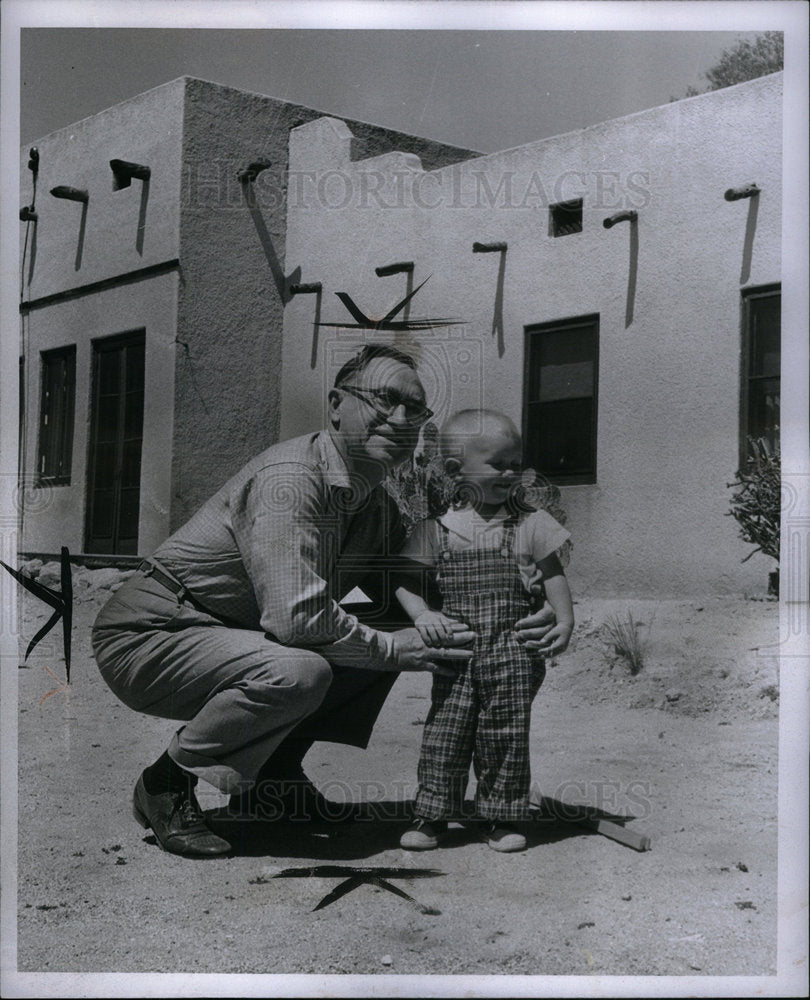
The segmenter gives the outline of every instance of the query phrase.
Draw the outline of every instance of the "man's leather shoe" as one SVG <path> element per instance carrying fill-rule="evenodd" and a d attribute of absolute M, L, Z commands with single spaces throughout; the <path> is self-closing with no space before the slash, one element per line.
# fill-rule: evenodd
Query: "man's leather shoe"
<path fill-rule="evenodd" d="M 211 831 L 205 823 L 203 814 L 192 791 L 184 792 L 167 792 L 151 795 L 147 792 L 141 775 L 135 787 L 133 799 L 133 816 L 145 828 L 151 828 L 160 846 L 167 852 L 184 856 L 209 857 L 221 855 L 231 851 L 231 845 Z"/>

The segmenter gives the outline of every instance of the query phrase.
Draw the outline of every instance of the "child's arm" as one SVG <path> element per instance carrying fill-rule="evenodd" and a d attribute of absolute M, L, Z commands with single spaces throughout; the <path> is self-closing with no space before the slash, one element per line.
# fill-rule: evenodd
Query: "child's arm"
<path fill-rule="evenodd" d="M 416 627 L 426 645 L 436 647 L 446 645 L 455 630 L 453 626 L 457 624 L 441 612 L 431 609 L 422 597 L 403 586 L 399 586 L 395 593 L 399 602 Z"/>
<path fill-rule="evenodd" d="M 413 622 L 425 644 L 434 647 L 455 647 L 459 643 L 453 639 L 461 633 L 472 634 L 466 624 L 443 614 L 437 608 L 441 607 L 442 599 L 435 576 L 435 567 L 438 556 L 436 535 L 437 527 L 435 520 L 427 520 L 417 524 L 402 551 L 395 579 L 395 594 L 401 605 Z"/>
<path fill-rule="evenodd" d="M 452 644 L 450 640 L 453 633 L 465 627 L 451 620 L 435 609 L 441 607 L 441 596 L 436 585 L 435 566 L 437 557 L 436 524 L 435 520 L 427 520 L 417 524 L 402 550 L 396 569 L 394 583 L 396 597 L 407 615 L 413 622 L 425 644 L 435 647 Z"/>
<path fill-rule="evenodd" d="M 542 574 L 544 587 L 547 599 L 554 611 L 556 618 L 556 624 L 540 641 L 539 653 L 550 656 L 562 653 L 568 646 L 574 626 L 573 600 L 562 566 L 556 554 L 552 554 L 537 562 L 538 568 Z"/>

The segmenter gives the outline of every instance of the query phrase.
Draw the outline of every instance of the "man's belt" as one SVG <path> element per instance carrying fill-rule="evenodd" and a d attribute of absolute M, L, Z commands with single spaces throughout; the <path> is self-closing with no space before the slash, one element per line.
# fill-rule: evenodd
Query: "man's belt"
<path fill-rule="evenodd" d="M 162 586 L 174 594 L 182 598 L 189 595 L 186 587 L 176 579 L 163 570 L 153 561 L 145 560 L 138 565 L 138 571 L 139 571 L 152 578 Z"/>
<path fill-rule="evenodd" d="M 153 579 L 169 591 L 177 596 L 181 601 L 186 600 L 195 608 L 202 613 L 218 621 L 227 627 L 236 628 L 245 628 L 245 625 L 208 609 L 189 592 L 188 588 L 184 585 L 154 560 L 144 560 L 137 567 L 138 571 Z"/>

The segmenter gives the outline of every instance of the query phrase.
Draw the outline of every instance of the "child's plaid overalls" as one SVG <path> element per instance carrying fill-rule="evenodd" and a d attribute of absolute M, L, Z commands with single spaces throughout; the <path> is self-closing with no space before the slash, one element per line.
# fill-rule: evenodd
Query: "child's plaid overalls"
<path fill-rule="evenodd" d="M 501 547 L 451 552 L 447 543 L 447 530 L 439 521 L 440 557 L 437 575 L 445 614 L 465 621 L 477 634 L 473 657 L 453 678 L 434 674 L 431 708 L 425 725 L 418 771 L 419 786 L 415 803 L 415 814 L 426 819 L 461 817 L 471 758 L 477 779 L 476 812 L 483 819 L 516 820 L 526 818 L 530 780 L 529 743 L 530 709 L 545 674 L 544 660 L 529 655 L 513 633 L 514 623 L 531 611 L 530 598 L 522 584 L 514 551 L 515 517 L 505 520 Z"/>

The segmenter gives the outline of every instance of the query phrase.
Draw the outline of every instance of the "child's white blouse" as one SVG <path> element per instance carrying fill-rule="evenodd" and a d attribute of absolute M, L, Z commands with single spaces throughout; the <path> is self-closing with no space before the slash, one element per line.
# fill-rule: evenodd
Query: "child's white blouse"
<path fill-rule="evenodd" d="M 504 525 L 510 514 L 504 506 L 491 519 L 483 519 L 472 506 L 450 510 L 439 518 L 426 520 L 416 525 L 408 539 L 402 553 L 405 557 L 436 567 L 440 561 L 442 525 L 446 530 L 445 546 L 452 551 L 463 551 L 475 548 L 497 549 L 502 546 L 504 538 Z M 540 561 L 558 550 L 570 537 L 570 533 L 543 509 L 520 513 L 515 530 L 514 551 L 524 585 L 528 591 L 543 578 L 537 566 Z"/>

